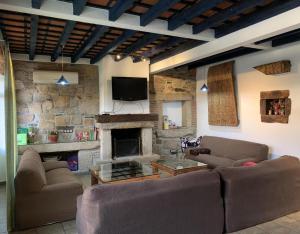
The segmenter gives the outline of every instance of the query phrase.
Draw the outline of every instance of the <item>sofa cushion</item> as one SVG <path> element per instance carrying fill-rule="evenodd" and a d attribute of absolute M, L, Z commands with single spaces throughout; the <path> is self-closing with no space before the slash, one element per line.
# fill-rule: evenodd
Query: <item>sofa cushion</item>
<path fill-rule="evenodd" d="M 232 232 L 275 219 L 300 210 L 300 163 L 298 158 L 286 156 L 278 159 L 264 161 L 252 167 L 237 167 L 221 168 L 217 169 L 221 176 L 223 182 L 225 209 L 225 226 L 227 232 Z"/>
<path fill-rule="evenodd" d="M 44 166 L 46 172 L 54 169 L 61 168 L 68 168 L 68 163 L 65 161 L 61 161 L 51 160 L 49 161 L 43 162 L 43 166 Z"/>
<path fill-rule="evenodd" d="M 238 140 L 219 137 L 209 136 L 204 136 L 201 141 L 200 146 L 202 147 L 211 149 L 211 154 L 219 157 L 223 157 L 228 158 L 233 160 L 237 160 L 245 158 L 251 158 L 251 157 L 259 159 L 258 161 L 266 160 L 268 156 L 268 146 L 261 144 L 245 141 Z"/>
<path fill-rule="evenodd" d="M 73 173 L 67 168 L 58 168 L 56 169 L 51 170 L 47 172 L 46 171 L 47 185 L 49 185 L 62 183 L 75 182 L 79 182 Z"/>
<path fill-rule="evenodd" d="M 196 156 L 192 155 L 187 156 L 187 158 L 197 161 L 207 164 L 209 168 L 213 168 L 227 166 L 232 166 L 234 162 L 235 161 L 227 158 L 219 157 L 212 155 L 204 154 L 200 154 Z"/>
<path fill-rule="evenodd" d="M 26 150 L 22 156 L 21 157 L 20 161 L 15 180 L 16 187 L 20 193 L 29 192 L 37 192 L 41 190 L 44 185 L 46 185 L 46 179 L 45 172 L 40 156 L 36 151 L 32 150 Z"/>
<path fill-rule="evenodd" d="M 220 184 L 220 180 L 218 174 L 214 172 L 204 171 L 197 171 L 164 179 L 131 183 L 104 185 L 93 186 L 85 190 L 81 200 L 77 204 L 79 205 L 76 220 L 77 228 L 80 234 L 90 233 L 91 234 L 113 234 L 117 233 L 128 234 L 137 234 L 146 233 L 165 234 L 169 233 L 184 234 L 197 234 L 201 233 L 220 234 L 223 232 L 224 219 L 223 215 L 223 202 L 221 197 Z"/>

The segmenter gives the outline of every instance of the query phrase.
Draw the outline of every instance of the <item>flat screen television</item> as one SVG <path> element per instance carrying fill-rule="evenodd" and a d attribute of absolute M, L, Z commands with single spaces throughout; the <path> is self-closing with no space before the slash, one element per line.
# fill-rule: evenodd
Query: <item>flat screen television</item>
<path fill-rule="evenodd" d="M 146 100 L 148 98 L 147 83 L 147 78 L 126 77 L 112 77 L 112 96 L 113 100 L 134 101 L 142 100 Z"/>

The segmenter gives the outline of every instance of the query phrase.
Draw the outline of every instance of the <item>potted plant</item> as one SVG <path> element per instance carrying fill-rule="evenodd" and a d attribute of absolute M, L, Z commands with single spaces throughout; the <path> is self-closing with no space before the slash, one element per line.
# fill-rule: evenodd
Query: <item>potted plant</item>
<path fill-rule="evenodd" d="M 56 131 L 51 131 L 48 135 L 48 141 L 51 143 L 57 143 L 58 139 L 58 132 Z"/>

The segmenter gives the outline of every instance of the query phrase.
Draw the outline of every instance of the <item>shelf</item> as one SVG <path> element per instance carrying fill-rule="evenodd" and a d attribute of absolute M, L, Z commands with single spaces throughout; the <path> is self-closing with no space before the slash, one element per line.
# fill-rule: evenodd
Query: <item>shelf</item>
<path fill-rule="evenodd" d="M 100 141 L 88 141 L 84 142 L 79 142 L 59 143 L 55 143 L 35 144 L 21 146 L 18 146 L 18 153 L 22 155 L 24 151 L 28 149 L 32 149 L 38 152 L 39 153 L 61 152 L 74 151 L 85 150 L 89 150 L 97 148 L 101 147 L 100 146 Z"/>

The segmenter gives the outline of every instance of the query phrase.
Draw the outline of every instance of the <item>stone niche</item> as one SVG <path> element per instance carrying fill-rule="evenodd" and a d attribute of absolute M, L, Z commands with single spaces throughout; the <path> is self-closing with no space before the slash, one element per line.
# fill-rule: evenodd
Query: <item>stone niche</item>
<path fill-rule="evenodd" d="M 40 70 L 61 71 L 61 64 L 55 63 L 17 61 L 13 61 L 16 84 L 17 108 L 17 119 L 19 127 L 27 127 L 31 125 L 36 126 L 39 130 L 36 140 L 42 141 L 41 135 L 56 129 L 60 126 L 74 126 L 74 130 L 89 128 L 93 127 L 95 123 L 94 116 L 99 113 L 99 89 L 98 66 L 92 65 L 64 64 L 64 71 L 79 72 L 79 84 L 66 86 L 58 86 L 55 84 L 33 84 L 33 70 Z"/>
<path fill-rule="evenodd" d="M 291 100 L 289 97 L 290 93 L 289 90 L 276 90 L 274 91 L 269 91 L 261 92 L 260 97 L 260 104 L 261 120 L 262 122 L 271 123 L 282 123 L 287 124 L 289 120 L 289 116 L 291 113 Z"/>
<path fill-rule="evenodd" d="M 170 149 L 180 149 L 180 138 L 189 136 L 195 138 L 196 128 L 196 75 L 195 70 L 189 70 L 186 68 L 181 68 L 179 69 L 174 69 L 161 73 L 150 76 L 150 112 L 153 113 L 158 114 L 158 121 L 156 121 L 153 130 L 153 152 L 162 155 L 170 155 Z M 182 102 L 182 110 L 179 114 L 182 112 L 182 126 L 178 128 L 163 130 L 163 104 L 167 102 Z"/>

